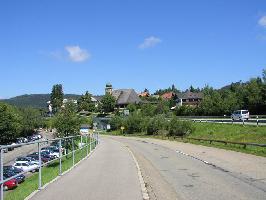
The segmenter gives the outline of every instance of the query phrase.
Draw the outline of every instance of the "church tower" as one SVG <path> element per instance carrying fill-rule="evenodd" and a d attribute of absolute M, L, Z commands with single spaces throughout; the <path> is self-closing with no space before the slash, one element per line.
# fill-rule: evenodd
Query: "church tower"
<path fill-rule="evenodd" d="M 112 84 L 108 83 L 107 82 L 105 89 L 105 94 L 110 94 L 111 96 L 112 92 L 113 88 L 112 89 Z"/>

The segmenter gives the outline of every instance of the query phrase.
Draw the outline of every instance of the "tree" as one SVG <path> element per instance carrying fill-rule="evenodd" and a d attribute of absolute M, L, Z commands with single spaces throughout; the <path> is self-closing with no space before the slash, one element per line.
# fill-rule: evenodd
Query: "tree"
<path fill-rule="evenodd" d="M 71 135 L 75 135 L 79 134 L 80 124 L 81 122 L 78 117 L 75 110 L 75 106 L 72 102 L 65 104 L 65 107 L 60 110 L 55 117 L 54 121 L 53 122 L 53 126 L 56 128 L 57 132 L 56 131 L 57 137 L 66 137 Z"/>
<path fill-rule="evenodd" d="M 51 102 L 53 110 L 53 113 L 55 113 L 59 111 L 63 103 L 63 98 L 64 94 L 63 93 L 63 89 L 61 84 L 55 84 L 57 85 L 53 85 L 52 91 L 50 97 Z"/>
<path fill-rule="evenodd" d="M 265 85 L 266 83 L 266 69 L 263 69 L 262 76 L 262 78 Z"/>
<path fill-rule="evenodd" d="M 92 96 L 87 90 L 84 96 L 83 94 L 78 101 L 78 111 L 82 111 L 82 110 L 91 112 L 95 110 L 95 106 L 91 99 L 92 97 Z"/>
<path fill-rule="evenodd" d="M 40 111 L 36 109 L 32 108 L 21 108 L 20 111 L 22 118 L 21 125 L 22 123 L 22 135 L 25 136 L 32 134 L 34 131 L 34 129 L 38 128 L 44 125 L 44 119 Z"/>
<path fill-rule="evenodd" d="M 18 111 L 15 107 L 0 102 L 0 143 L 2 144 L 6 144 L 11 141 L 16 139 L 19 135 L 22 129 L 21 121 L 22 119 Z"/>
<path fill-rule="evenodd" d="M 114 111 L 116 101 L 115 97 L 111 96 L 113 95 L 107 94 L 105 95 L 104 96 L 101 101 L 101 107 L 102 111 L 106 113 L 106 112 L 110 112 Z"/>

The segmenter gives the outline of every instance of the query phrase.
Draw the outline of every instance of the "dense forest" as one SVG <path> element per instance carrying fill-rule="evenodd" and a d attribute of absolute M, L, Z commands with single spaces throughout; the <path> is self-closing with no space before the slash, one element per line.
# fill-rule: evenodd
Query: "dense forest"
<path fill-rule="evenodd" d="M 40 108 L 45 109 L 47 106 L 47 101 L 51 100 L 50 99 L 50 94 L 26 94 L 21 96 L 13 97 L 14 98 L 0 100 L 0 101 L 5 102 L 9 104 L 14 105 L 20 107 L 27 107 Z M 82 95 L 70 94 L 66 94 L 65 93 L 64 98 L 70 99 L 74 99 L 76 100 Z"/>

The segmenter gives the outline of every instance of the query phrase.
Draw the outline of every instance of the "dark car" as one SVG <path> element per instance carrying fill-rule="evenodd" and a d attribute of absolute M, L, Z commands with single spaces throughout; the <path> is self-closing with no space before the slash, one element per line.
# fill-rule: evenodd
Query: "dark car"
<path fill-rule="evenodd" d="M 39 155 L 38 154 L 36 151 L 37 154 L 33 153 L 26 156 L 29 157 L 30 157 L 38 161 L 39 159 Z M 44 163 L 49 161 L 50 159 L 48 157 L 44 156 L 41 154 L 41 159 L 43 163 L 44 161 Z"/>
<path fill-rule="evenodd" d="M 3 175 L 7 178 L 14 177 L 16 174 L 17 176 L 15 178 L 17 182 L 17 183 L 21 183 L 25 180 L 25 176 L 23 174 L 19 175 L 13 171 L 9 170 L 10 171 L 4 171 Z"/>
<path fill-rule="evenodd" d="M 3 171 L 12 171 L 16 173 L 17 174 L 23 172 L 23 170 L 15 167 L 11 165 L 7 166 L 3 166 Z"/>

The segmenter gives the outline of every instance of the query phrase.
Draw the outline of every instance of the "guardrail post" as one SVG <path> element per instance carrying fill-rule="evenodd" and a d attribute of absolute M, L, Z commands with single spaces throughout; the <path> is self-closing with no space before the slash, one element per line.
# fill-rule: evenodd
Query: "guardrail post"
<path fill-rule="evenodd" d="M 62 174 L 62 141 L 60 138 L 59 143 L 59 176 L 63 175 Z"/>
<path fill-rule="evenodd" d="M 72 136 L 72 157 L 73 167 L 75 164 L 75 158 L 74 145 L 74 140 Z"/>
<path fill-rule="evenodd" d="M 0 180 L 3 181 L 3 150 L 1 147 L 0 152 Z M 4 199 L 3 192 L 4 194 L 3 187 L 4 183 L 2 183 L 0 187 L 0 200 L 3 200 Z"/>
<path fill-rule="evenodd" d="M 86 149 L 87 157 L 89 153 L 88 150 L 88 134 L 86 134 Z"/>
<path fill-rule="evenodd" d="M 41 190 L 42 184 L 42 167 L 41 154 L 41 150 L 40 143 L 38 143 L 38 149 L 39 163 L 39 184 L 38 189 Z"/>

